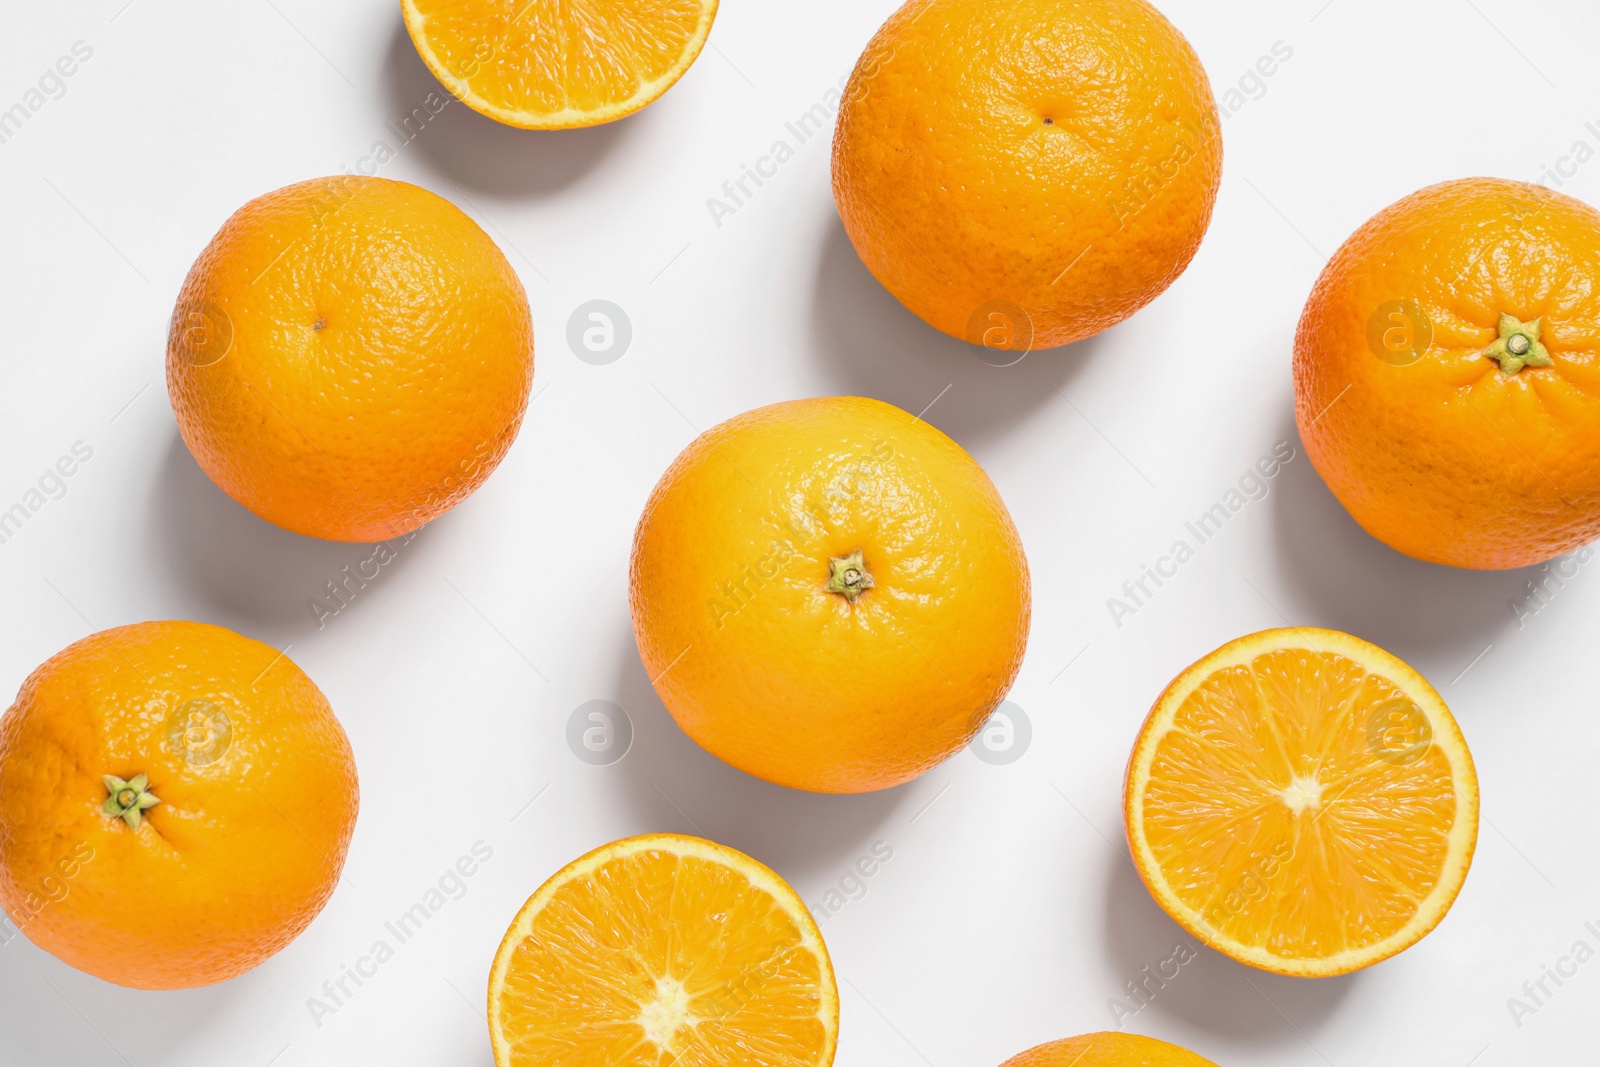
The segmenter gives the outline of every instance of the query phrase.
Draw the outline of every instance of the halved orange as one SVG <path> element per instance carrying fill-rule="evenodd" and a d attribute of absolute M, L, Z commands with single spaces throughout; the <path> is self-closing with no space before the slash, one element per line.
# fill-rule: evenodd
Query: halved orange
<path fill-rule="evenodd" d="M 616 841 L 576 860 L 550 878 L 521 909 L 497 952 L 489 982 L 489 1021 L 496 1067 L 656 1067 L 672 1063 L 701 1067 L 758 1063 L 766 1067 L 829 1067 L 837 1042 L 838 996 L 832 966 L 818 928 L 800 897 L 776 873 L 746 855 L 703 839 L 672 834 L 653 834 Z"/>
<path fill-rule="evenodd" d="M 1213 1062 L 1176 1045 L 1140 1035 L 1121 1032 L 1098 1032 L 1038 1045 L 1007 1060 L 1001 1067 L 1218 1067 Z"/>
<path fill-rule="evenodd" d="M 1478 836 L 1479 795 L 1473 762 L 1459 727 L 1440 696 L 1418 672 L 1383 649 L 1347 634 L 1312 627 L 1267 630 L 1229 643 L 1182 672 L 1157 700 L 1138 737 L 1126 775 L 1125 818 L 1134 864 L 1156 901 L 1197 939 L 1247 965 L 1289 976 L 1332 976 L 1370 966 L 1416 943 L 1443 919 L 1465 880 Z"/>
<path fill-rule="evenodd" d="M 406 27 L 422 59 L 446 88 L 473 109 L 509 125 L 531 129 L 586 127 L 619 119 L 651 103 L 677 82 L 701 53 L 717 10 L 718 0 L 400 0 Z"/>

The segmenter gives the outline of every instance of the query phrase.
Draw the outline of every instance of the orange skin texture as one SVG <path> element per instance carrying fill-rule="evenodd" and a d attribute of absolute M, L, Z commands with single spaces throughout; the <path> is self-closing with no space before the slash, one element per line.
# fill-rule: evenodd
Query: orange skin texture
<path fill-rule="evenodd" d="M 637 645 L 660 698 L 686 733 L 714 755 L 769 782 L 818 792 L 853 793 L 882 789 L 910 780 L 964 747 L 1000 702 L 1020 669 L 1029 630 L 1032 593 L 1020 538 L 997 491 L 977 463 L 945 434 L 891 405 L 861 397 L 796 400 L 749 411 L 702 434 L 671 465 L 649 499 L 636 531 L 631 568 L 631 607 Z M 859 548 L 875 584 L 852 603 L 827 589 L 831 558 L 846 558 Z"/>
<path fill-rule="evenodd" d="M 1311 462 L 1357 522 L 1385 544 L 1418 559 L 1472 569 L 1509 569 L 1541 563 L 1600 538 L 1600 213 L 1579 201 L 1533 185 L 1479 177 L 1436 185 L 1405 198 L 1365 223 L 1334 256 L 1315 285 L 1298 327 L 1294 358 L 1297 425 Z M 1367 341 L 1368 321 L 1383 304 L 1410 299 L 1432 324 L 1432 345 L 1418 361 L 1402 367 L 1377 357 Z M 1553 364 L 1507 375 L 1482 351 L 1497 339 L 1500 314 L 1542 320 L 1541 337 Z"/>
<path fill-rule="evenodd" d="M 0 723 L 0 901 L 13 922 L 33 943 L 80 970 L 119 985 L 150 990 L 190 988 L 221 982 L 255 968 L 298 936 L 327 903 L 342 870 L 359 807 L 356 770 L 348 740 L 320 691 L 300 669 L 272 648 L 217 626 L 169 620 L 119 627 L 87 637 L 53 657 L 31 674 Z M 223 710 L 231 725 L 231 745 L 196 749 L 171 732 L 169 715 L 198 699 Z M 137 831 L 99 810 L 108 793 L 102 774 L 128 779 L 143 772 L 160 803 L 147 811 Z"/>
<path fill-rule="evenodd" d="M 1042 1044 L 1009 1059 L 1000 1067 L 1217 1067 L 1212 1061 L 1167 1042 L 1135 1034 L 1119 1032 L 1099 1032 Z"/>
<path fill-rule="evenodd" d="M 167 384 L 182 436 L 202 469 L 230 496 L 269 522 L 301 534 L 340 541 L 377 541 L 412 531 L 448 510 L 476 489 L 499 463 L 519 430 L 533 378 L 533 331 L 525 292 L 513 269 L 488 235 L 451 203 L 417 186 L 385 179 L 341 176 L 302 182 L 252 200 L 230 218 L 195 262 L 179 294 L 168 342 Z"/>
<path fill-rule="evenodd" d="M 864 264 L 909 310 L 947 334 L 992 347 L 1018 349 L 1055 347 L 1093 335 L 1129 317 L 1166 289 L 1190 263 L 1209 224 L 1222 168 L 1220 119 L 1205 71 L 1183 35 L 1144 0 L 912 0 L 885 23 L 863 53 L 844 93 L 834 144 L 832 188 L 844 226 Z M 994 322 L 978 312 L 995 301 L 1021 310 L 1005 335 L 983 336 Z"/>

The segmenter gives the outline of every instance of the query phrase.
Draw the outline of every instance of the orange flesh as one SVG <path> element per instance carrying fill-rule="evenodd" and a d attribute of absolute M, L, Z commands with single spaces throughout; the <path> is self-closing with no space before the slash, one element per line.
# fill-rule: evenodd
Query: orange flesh
<path fill-rule="evenodd" d="M 702 46 L 716 8 L 714 0 L 415 0 L 405 0 L 407 23 L 426 62 L 448 87 L 480 111 L 518 125 L 583 125 L 623 115 L 657 96 L 688 67 Z M 567 118 L 547 123 L 554 115 Z"/>
<path fill-rule="evenodd" d="M 831 1060 L 836 1013 L 831 970 L 790 909 L 802 906 L 796 897 L 788 906 L 757 885 L 742 871 L 710 858 L 649 849 L 607 859 L 589 873 L 560 884 L 530 919 L 525 915 L 508 935 L 509 957 L 502 984 L 490 993 L 493 1022 L 510 1050 L 502 1065 L 554 1067 L 654 1065 L 669 1062 L 686 1067 L 759 1063 L 773 1067 L 809 1067 Z"/>
<path fill-rule="evenodd" d="M 1395 684 L 1337 653 L 1285 648 L 1216 670 L 1178 705 L 1169 731 L 1156 742 L 1143 802 L 1143 832 L 1168 887 L 1195 920 L 1226 941 L 1288 959 L 1321 960 L 1374 946 L 1412 923 L 1446 866 L 1459 805 L 1446 748 L 1433 743 L 1429 716 Z"/>

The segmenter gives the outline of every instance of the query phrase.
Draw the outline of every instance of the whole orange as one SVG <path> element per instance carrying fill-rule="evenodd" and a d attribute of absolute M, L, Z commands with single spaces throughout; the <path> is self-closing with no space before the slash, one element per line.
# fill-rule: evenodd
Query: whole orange
<path fill-rule="evenodd" d="M 1600 212 L 1565 195 L 1524 183 L 1482 178 L 1442 183 L 1407 197 L 1366 222 L 1335 254 L 1314 287 L 1299 324 L 1294 359 L 1297 424 L 1311 462 L 1358 523 L 1389 546 L 1418 559 L 1476 569 L 1518 568 L 1542 562 L 1600 538 Z"/>
<path fill-rule="evenodd" d="M 376 541 L 412 531 L 453 507 L 486 479 L 507 451 L 521 423 L 532 380 L 533 333 L 525 290 L 501 251 L 471 219 L 447 201 L 411 184 L 376 178 L 339 176 L 302 182 L 252 200 L 229 219 L 193 265 L 176 303 L 167 348 L 167 381 L 181 434 L 203 470 L 228 494 L 264 519 L 298 533 L 340 541 Z"/>
<path fill-rule="evenodd" d="M 323 908 L 340 876 L 358 812 L 357 774 L 347 738 L 320 691 L 294 663 L 273 648 L 213 625 L 167 620 L 113 628 L 78 641 L 33 671 L 0 722 L 0 901 L 15 928 L 66 963 L 110 982 L 142 989 L 190 988 L 225 981 L 255 967 L 292 941 Z"/>
<path fill-rule="evenodd" d="M 1165 290 L 1191 261 L 1209 224 L 1221 170 L 1220 120 L 1204 69 L 1182 34 L 1144 0 L 911 0 L 884 24 L 863 53 L 844 92 L 834 144 L 833 187 L 840 215 L 859 256 L 879 281 L 910 310 L 945 333 L 988 347 L 1021 350 L 1066 345 L 1124 320 Z"/>
<path fill-rule="evenodd" d="M 676 459 L 653 491 L 637 527 L 632 555 L 630 597 L 634 630 L 645 667 L 667 709 L 692 739 L 728 763 L 771 782 L 819 792 L 856 793 L 891 787 L 921 774 L 968 743 L 1004 696 L 1020 668 L 1029 629 L 1031 588 L 1020 538 L 996 489 L 978 464 L 945 434 L 896 407 L 872 399 L 838 397 L 792 401 L 750 411 L 703 433 Z"/>
<path fill-rule="evenodd" d="M 1008 1060 L 1002 1067 L 1216 1067 L 1211 1061 L 1178 1046 L 1156 1039 L 1125 1032 L 1099 1032 L 1039 1045 Z"/>

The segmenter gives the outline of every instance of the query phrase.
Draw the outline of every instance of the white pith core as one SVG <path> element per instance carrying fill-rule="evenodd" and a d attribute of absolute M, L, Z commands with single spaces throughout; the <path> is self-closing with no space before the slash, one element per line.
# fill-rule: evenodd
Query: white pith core
<path fill-rule="evenodd" d="M 1280 796 L 1285 804 L 1297 815 L 1309 808 L 1320 807 L 1323 787 L 1314 777 L 1306 778 L 1297 776 L 1291 780 L 1290 785 L 1281 791 Z"/>
<path fill-rule="evenodd" d="M 644 1029 L 647 1039 L 662 1049 L 673 1049 L 678 1031 L 686 1025 L 692 1025 L 689 996 L 683 984 L 676 979 L 664 976 L 657 979 L 655 999 L 642 1005 L 637 1022 Z"/>

